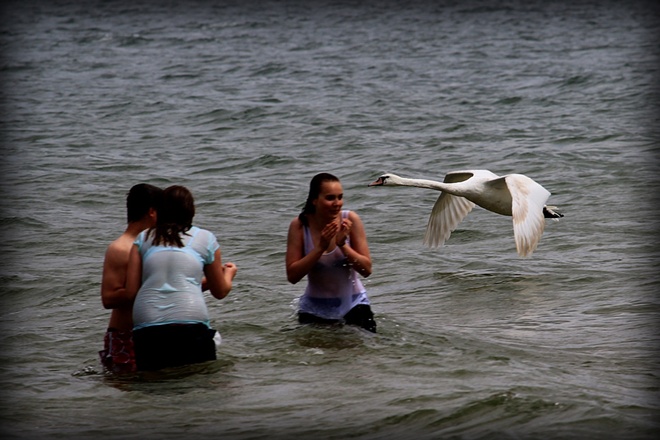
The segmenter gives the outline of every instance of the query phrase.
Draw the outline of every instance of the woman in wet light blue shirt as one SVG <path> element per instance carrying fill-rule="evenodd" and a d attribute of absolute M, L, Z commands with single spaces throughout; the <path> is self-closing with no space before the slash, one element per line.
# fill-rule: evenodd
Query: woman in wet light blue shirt
<path fill-rule="evenodd" d="M 237 269 L 233 263 L 222 264 L 220 248 L 214 234 L 191 224 L 195 213 L 193 196 L 187 188 L 176 185 L 163 190 L 163 204 L 158 213 L 156 226 L 140 233 L 131 252 L 127 276 L 127 294 L 133 298 L 133 335 L 137 370 L 154 370 L 216 359 L 214 336 L 216 331 L 210 327 L 210 321 L 203 293 L 207 288 L 215 298 L 222 299 L 230 292 Z"/>

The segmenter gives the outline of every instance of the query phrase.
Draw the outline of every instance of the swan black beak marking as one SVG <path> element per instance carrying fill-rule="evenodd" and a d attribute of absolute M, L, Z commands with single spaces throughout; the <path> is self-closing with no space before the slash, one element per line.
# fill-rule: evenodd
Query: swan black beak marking
<path fill-rule="evenodd" d="M 373 186 L 379 186 L 384 185 L 384 179 L 383 177 L 379 177 L 377 180 L 367 185 L 370 187 Z"/>

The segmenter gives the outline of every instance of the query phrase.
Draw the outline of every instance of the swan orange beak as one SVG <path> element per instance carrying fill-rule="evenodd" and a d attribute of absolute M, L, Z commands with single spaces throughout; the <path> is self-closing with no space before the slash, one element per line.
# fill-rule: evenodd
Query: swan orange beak
<path fill-rule="evenodd" d="M 367 185 L 370 186 L 380 186 L 384 185 L 384 179 L 381 177 L 380 176 L 377 180 Z"/>

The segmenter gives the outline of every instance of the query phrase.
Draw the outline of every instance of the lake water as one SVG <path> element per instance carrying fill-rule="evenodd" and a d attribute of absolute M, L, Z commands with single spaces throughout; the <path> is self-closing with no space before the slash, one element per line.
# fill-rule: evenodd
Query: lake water
<path fill-rule="evenodd" d="M 2 177 L 1 362 L 1 429 L 3 439 L 39 438 L 407 439 L 656 438 L 660 434 L 658 204 L 660 10 L 654 2 L 479 2 L 227 1 L 151 2 L 8 1 L 2 5 Z M 164 187 L 182 183 L 196 196 L 196 224 L 217 234 L 225 259 L 240 268 L 230 295 L 222 301 L 207 297 L 212 323 L 224 337 L 216 362 L 130 377 L 105 375 L 97 359 L 109 315 L 99 300 L 104 249 L 125 227 L 125 194 L 133 184 L 144 181 Z M 378 324 L 376 336 L 355 328 L 300 327 L 295 320 L 296 301 L 305 286 L 286 283 L 284 257 L 288 224 L 302 207 L 312 175 L 322 171 L 334 172 L 343 182 L 346 207 L 359 213 L 365 224 L 373 261 L 373 275 L 364 281 Z M 532 258 L 516 256 L 511 220 L 476 207 L 440 250 L 422 246 L 426 222 L 438 193 L 416 188 L 370 188 L 366 185 L 387 170 L 408 177 L 441 180 L 447 171 L 478 168 L 529 175 L 553 193 L 549 201 L 566 215 L 560 222 L 550 222 Z"/>

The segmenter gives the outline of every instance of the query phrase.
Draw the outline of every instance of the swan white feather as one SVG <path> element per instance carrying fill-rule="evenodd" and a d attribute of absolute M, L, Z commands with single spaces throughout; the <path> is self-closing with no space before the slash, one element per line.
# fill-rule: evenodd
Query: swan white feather
<path fill-rule="evenodd" d="M 434 247 L 442 246 L 457 226 L 476 205 L 493 212 L 512 217 L 515 241 L 518 254 L 523 257 L 530 256 L 536 249 L 544 230 L 546 217 L 556 219 L 563 216 L 545 205 L 551 193 L 532 179 L 522 174 L 513 174 L 499 176 L 487 170 L 467 170 L 447 173 L 443 182 L 429 180 L 404 178 L 394 174 L 388 173 L 381 176 L 368 186 L 411 186 L 442 191 L 434 205 L 427 226 L 424 243 Z"/>

